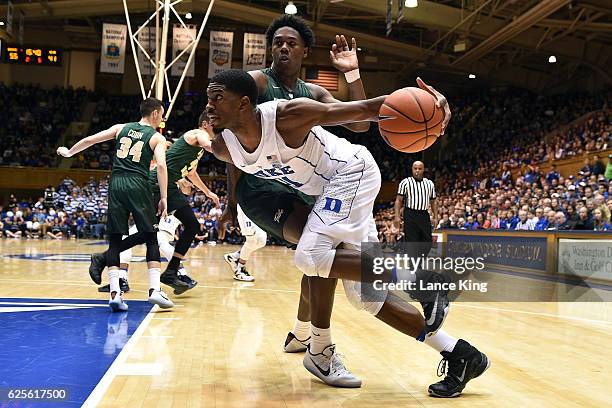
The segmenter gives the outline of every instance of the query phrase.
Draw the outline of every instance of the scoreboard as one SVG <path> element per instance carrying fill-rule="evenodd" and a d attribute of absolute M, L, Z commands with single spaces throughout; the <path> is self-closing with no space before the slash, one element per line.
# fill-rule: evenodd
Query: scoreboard
<path fill-rule="evenodd" d="M 31 65 L 62 66 L 62 51 L 56 48 L 44 47 L 17 46 L 13 45 L 6 45 L 2 50 L 2 61 L 6 63 Z"/>

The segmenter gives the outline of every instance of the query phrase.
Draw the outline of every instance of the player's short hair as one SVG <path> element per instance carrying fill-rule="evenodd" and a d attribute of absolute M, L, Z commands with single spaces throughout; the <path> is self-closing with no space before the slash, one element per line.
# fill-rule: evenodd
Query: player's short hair
<path fill-rule="evenodd" d="M 151 113 L 163 107 L 163 103 L 159 100 L 155 98 L 149 97 L 142 101 L 140 105 L 140 112 L 142 116 L 142 117 L 146 117 L 150 115 L 151 115 Z"/>
<path fill-rule="evenodd" d="M 280 28 L 285 27 L 291 27 L 297 31 L 304 42 L 305 47 L 309 48 L 313 46 L 315 42 L 315 35 L 312 29 L 307 24 L 305 20 L 297 16 L 285 14 L 275 18 L 266 30 L 266 41 L 269 48 L 272 44 L 275 32 Z"/>
<path fill-rule="evenodd" d="M 228 70 L 222 71 L 214 75 L 210 82 L 222 85 L 228 90 L 239 95 L 240 97 L 245 96 L 249 97 L 252 106 L 256 106 L 258 97 L 258 91 L 256 83 L 252 76 L 245 71 L 237 69 Z"/>

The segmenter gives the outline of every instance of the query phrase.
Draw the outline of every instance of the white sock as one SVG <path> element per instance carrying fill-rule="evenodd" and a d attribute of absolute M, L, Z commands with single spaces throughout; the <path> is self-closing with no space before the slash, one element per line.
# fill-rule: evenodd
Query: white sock
<path fill-rule="evenodd" d="M 109 276 L 110 292 L 117 292 L 119 295 L 120 293 L 119 277 L 119 273 L 118 269 L 114 268 L 109 268 L 108 272 Z"/>
<path fill-rule="evenodd" d="M 149 274 L 150 288 L 155 290 L 158 291 L 160 290 L 160 268 L 151 268 L 148 270 Z"/>
<path fill-rule="evenodd" d="M 301 321 L 298 319 L 296 319 L 294 327 L 292 331 L 292 332 L 297 339 L 303 341 L 310 337 L 310 322 L 308 321 Z"/>
<path fill-rule="evenodd" d="M 331 328 L 324 329 L 315 327 L 314 325 L 311 325 L 311 333 L 310 352 L 313 354 L 318 354 L 322 352 L 326 347 L 332 344 L 331 333 Z"/>
<path fill-rule="evenodd" d="M 179 266 L 179 269 L 177 271 L 177 275 L 186 275 L 186 271 L 182 263 L 182 261 Z"/>
<path fill-rule="evenodd" d="M 239 250 L 231 254 L 233 258 L 240 259 L 241 251 Z"/>
<path fill-rule="evenodd" d="M 438 352 L 446 351 L 448 352 L 452 352 L 458 340 L 442 330 L 439 330 L 433 335 L 425 338 L 423 342 L 434 349 Z"/>
<path fill-rule="evenodd" d="M 127 280 L 127 269 L 119 269 L 118 272 L 118 277 L 123 279 Z"/>

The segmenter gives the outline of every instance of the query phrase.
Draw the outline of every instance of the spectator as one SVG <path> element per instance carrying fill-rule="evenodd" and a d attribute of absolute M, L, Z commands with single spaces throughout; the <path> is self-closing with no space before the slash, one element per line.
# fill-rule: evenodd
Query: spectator
<path fill-rule="evenodd" d="M 594 230 L 594 226 L 592 220 L 590 219 L 588 209 L 585 207 L 581 207 L 579 211 L 579 215 L 578 220 L 574 226 L 573 229 L 578 230 Z"/>
<path fill-rule="evenodd" d="M 609 231 L 610 229 L 610 225 L 603 219 L 602 215 L 602 211 L 598 208 L 596 208 L 593 212 L 593 220 L 594 230 L 597 231 Z"/>

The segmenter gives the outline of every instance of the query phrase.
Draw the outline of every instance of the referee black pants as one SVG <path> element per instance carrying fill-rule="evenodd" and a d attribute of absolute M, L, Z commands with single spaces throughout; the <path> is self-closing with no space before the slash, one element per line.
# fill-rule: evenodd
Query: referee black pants
<path fill-rule="evenodd" d="M 409 244 L 409 251 L 412 256 L 428 255 L 432 247 L 432 227 L 428 211 L 420 210 L 413 210 L 408 208 L 404 208 L 404 241 Z"/>

